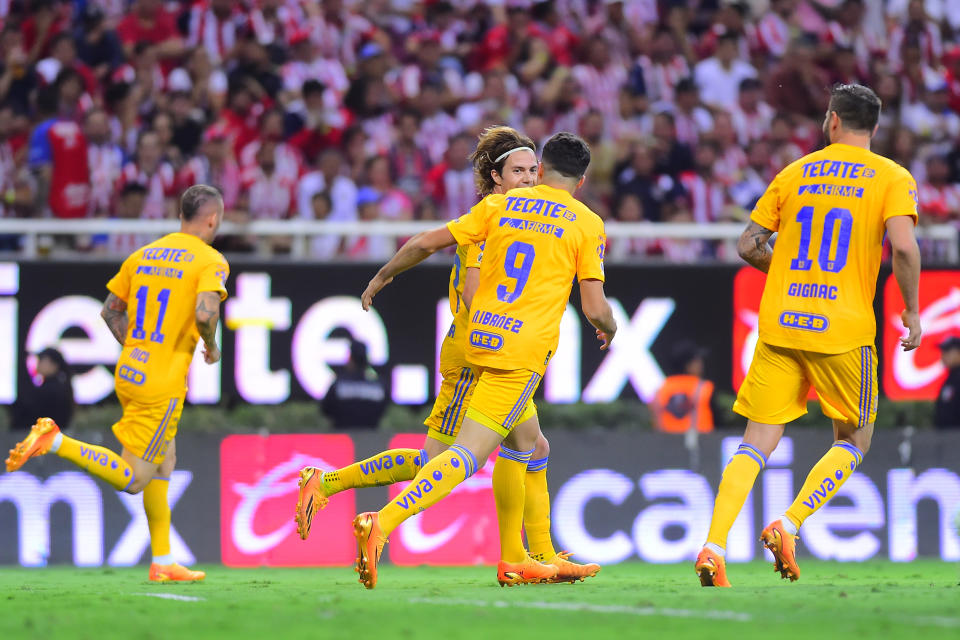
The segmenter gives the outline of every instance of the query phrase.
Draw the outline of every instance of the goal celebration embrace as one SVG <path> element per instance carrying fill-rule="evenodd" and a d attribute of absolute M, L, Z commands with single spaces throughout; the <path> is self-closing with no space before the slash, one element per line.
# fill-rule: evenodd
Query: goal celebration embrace
<path fill-rule="evenodd" d="M 257 640 L 275 637 L 489 638 L 508 632 L 539 638 L 755 638 L 779 628 L 801 638 L 831 635 L 867 640 L 960 637 L 960 122 L 960 0 L 21 0 L 0 4 L 0 458 L 0 640 L 42 638 Z"/>

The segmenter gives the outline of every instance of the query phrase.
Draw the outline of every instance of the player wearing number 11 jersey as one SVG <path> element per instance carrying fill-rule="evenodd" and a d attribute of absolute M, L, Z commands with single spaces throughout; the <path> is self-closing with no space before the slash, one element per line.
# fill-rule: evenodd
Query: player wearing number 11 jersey
<path fill-rule="evenodd" d="M 784 424 L 805 414 L 809 388 L 815 388 L 824 414 L 833 420 L 835 443 L 811 471 L 794 503 L 762 531 L 761 540 L 773 554 L 780 576 L 794 581 L 800 576 L 794 553 L 797 531 L 807 517 L 828 501 L 860 464 L 871 443 L 877 404 L 876 328 L 873 304 L 884 239 L 889 237 L 893 251 L 893 267 L 906 307 L 902 320 L 909 333 L 900 341 L 906 351 L 920 344 L 918 305 L 920 257 L 913 231 L 917 221 L 916 184 L 908 170 L 870 151 L 870 141 L 879 119 L 880 101 L 871 89 L 858 85 L 834 86 L 823 129 L 829 146 L 789 165 L 774 180 L 756 206 L 738 246 L 741 257 L 768 274 L 759 311 L 759 339 L 749 371 L 733 409 L 749 419 L 743 441 L 723 472 L 707 542 L 694 565 L 703 586 L 728 586 L 723 556 L 727 536 L 757 476 L 783 434 Z M 778 235 L 773 251 L 766 242 L 775 231 Z"/>
<path fill-rule="evenodd" d="M 149 577 L 153 581 L 190 581 L 204 578 L 203 572 L 191 571 L 173 562 L 170 552 L 170 510 L 166 494 L 175 462 L 175 438 L 186 392 L 186 376 L 200 337 L 205 342 L 204 359 L 210 365 L 221 359 L 216 339 L 220 302 L 227 297 L 225 285 L 229 267 L 221 254 L 210 247 L 224 214 L 221 194 L 211 186 L 195 185 L 186 190 L 181 199 L 181 232 L 169 234 L 131 254 L 107 285 L 109 293 L 101 314 L 122 348 L 115 370 L 116 391 L 124 413 L 112 429 L 122 446 L 122 454 L 64 436 L 52 419 L 40 417 L 25 440 L 17 444 L 6 461 L 7 472 L 19 469 L 29 458 L 54 452 L 119 490 L 132 494 L 143 493 L 153 556 Z"/>

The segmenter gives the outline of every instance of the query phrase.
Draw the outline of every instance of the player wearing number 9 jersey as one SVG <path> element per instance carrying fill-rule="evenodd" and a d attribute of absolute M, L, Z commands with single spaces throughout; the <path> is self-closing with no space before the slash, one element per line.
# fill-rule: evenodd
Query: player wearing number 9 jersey
<path fill-rule="evenodd" d="M 203 579 L 204 573 L 190 571 L 173 562 L 170 552 L 170 510 L 167 498 L 169 480 L 175 464 L 175 437 L 186 391 L 186 376 L 200 337 L 205 341 L 204 360 L 211 365 L 221 358 L 216 339 L 220 302 L 226 298 L 227 261 L 211 246 L 223 216 L 223 199 L 216 189 L 202 184 L 187 188 L 181 199 L 181 232 L 169 234 L 131 254 L 107 285 L 109 293 L 101 315 L 123 348 L 115 370 L 116 390 L 124 414 L 112 428 L 123 448 L 120 455 L 104 447 L 86 444 L 61 434 L 57 425 L 48 418 L 39 418 L 27 438 L 15 447 L 6 462 L 8 472 L 19 468 L 28 458 L 53 452 L 122 491 L 132 494 L 143 492 L 153 555 L 149 578 L 155 581 Z"/>
<path fill-rule="evenodd" d="M 363 309 L 368 309 L 374 296 L 398 274 L 448 246 L 485 242 L 478 288 L 470 307 L 467 359 L 479 372 L 479 380 L 454 445 L 425 464 L 409 486 L 379 512 L 358 514 L 353 524 L 358 543 L 357 571 L 366 588 L 373 588 L 377 581 L 377 562 L 388 535 L 408 518 L 438 502 L 473 473 L 502 442 L 515 454 L 515 465 L 496 465 L 494 484 L 500 471 L 504 485 L 515 489 L 496 496 L 502 547 L 497 579 L 503 584 L 547 580 L 557 574 L 527 556 L 521 535 L 527 462 L 540 432 L 531 399 L 557 343 L 560 322 L 574 279 L 579 277 L 582 308 L 606 349 L 617 328 L 603 292 L 603 258 L 605 242 L 602 220 L 572 197 L 583 181 L 590 158 L 589 148 L 580 138 L 566 132 L 553 136 L 543 148 L 537 187 L 510 190 L 507 194 L 488 196 L 467 215 L 443 227 L 416 235 L 378 272 L 362 295 Z"/>
<path fill-rule="evenodd" d="M 893 266 L 906 306 L 902 319 L 909 332 L 901 341 L 907 351 L 919 345 L 918 293 L 920 258 L 913 230 L 917 220 L 917 185 L 907 169 L 870 151 L 870 141 L 879 119 L 880 101 L 871 89 L 858 85 L 834 86 L 823 130 L 829 145 L 789 165 L 775 179 L 758 202 L 738 246 L 742 258 L 768 274 L 760 306 L 759 339 L 748 374 L 739 391 L 734 410 L 749 419 L 743 442 L 724 471 L 706 544 L 695 565 L 703 586 L 727 586 L 723 555 L 727 534 L 767 457 L 774 450 L 787 423 L 805 414 L 809 388 L 815 388 L 824 414 L 833 420 L 835 442 L 826 455 L 814 466 L 794 503 L 762 531 L 761 540 L 774 555 L 776 568 L 783 578 L 798 579 L 794 540 L 803 521 L 829 500 L 857 467 L 870 446 L 877 403 L 876 329 L 873 302 L 884 240 L 889 237 L 893 250 Z M 772 252 L 767 242 L 775 231 L 778 235 Z"/>

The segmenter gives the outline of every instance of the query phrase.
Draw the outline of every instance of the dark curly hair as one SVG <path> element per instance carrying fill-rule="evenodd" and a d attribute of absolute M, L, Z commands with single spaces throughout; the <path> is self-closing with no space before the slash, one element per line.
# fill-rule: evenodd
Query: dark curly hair
<path fill-rule="evenodd" d="M 496 161 L 502 154 L 517 148 L 528 147 L 535 152 L 536 146 L 532 139 L 510 127 L 501 125 L 486 128 L 480 135 L 476 149 L 470 157 L 474 170 L 476 186 L 480 195 L 485 196 L 493 192 L 497 186 L 490 172 L 495 171 L 500 175 L 506 162 L 506 158 Z"/>

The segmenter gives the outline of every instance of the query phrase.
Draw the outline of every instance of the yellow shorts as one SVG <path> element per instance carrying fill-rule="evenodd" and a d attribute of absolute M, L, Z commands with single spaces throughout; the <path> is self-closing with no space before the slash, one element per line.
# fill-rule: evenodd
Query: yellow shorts
<path fill-rule="evenodd" d="M 527 369 L 511 370 L 502 370 L 487 368 L 477 368 L 480 377 L 465 415 L 470 418 L 497 432 L 504 437 L 508 436 L 514 426 L 536 415 L 536 408 L 532 398 L 542 378 L 540 374 Z"/>
<path fill-rule="evenodd" d="M 875 421 L 878 395 L 877 360 L 873 345 L 861 347 L 839 354 L 826 354 L 775 346 L 758 341 L 753 360 L 733 408 L 735 412 L 757 422 L 768 424 L 785 424 L 807 413 L 806 407 L 810 386 L 814 388 L 820 401 L 823 413 L 829 418 L 862 427 Z"/>
<path fill-rule="evenodd" d="M 157 402 L 141 402 L 121 394 L 117 394 L 124 412 L 122 418 L 111 428 L 122 445 L 133 454 L 147 462 L 159 464 L 163 461 L 170 442 L 175 437 L 183 406 L 184 397 L 180 396 Z"/>

